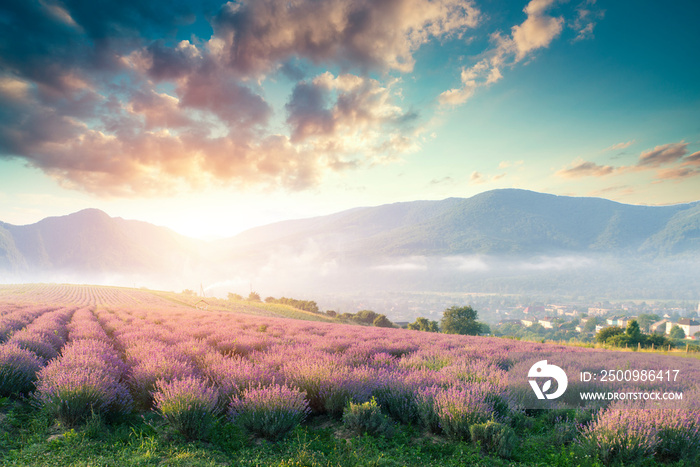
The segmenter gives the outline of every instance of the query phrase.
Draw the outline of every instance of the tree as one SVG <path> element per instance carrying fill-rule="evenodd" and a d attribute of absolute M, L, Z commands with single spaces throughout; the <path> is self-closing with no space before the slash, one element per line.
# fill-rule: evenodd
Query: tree
<path fill-rule="evenodd" d="M 255 301 L 260 302 L 261 300 L 261 298 L 259 294 L 253 291 L 251 291 L 248 297 L 248 301 Z"/>
<path fill-rule="evenodd" d="M 619 334 L 623 334 L 624 330 L 617 326 L 609 326 L 611 327 L 606 327 L 600 330 L 596 335 L 596 340 L 601 343 L 605 343 L 611 337 Z"/>
<path fill-rule="evenodd" d="M 661 319 L 658 315 L 654 314 L 639 314 L 638 319 L 640 329 L 648 330 L 650 325 L 660 320 Z"/>
<path fill-rule="evenodd" d="M 644 340 L 644 337 L 641 332 L 639 324 L 636 320 L 631 320 L 628 324 L 625 331 L 626 336 L 628 336 L 628 343 L 631 345 L 636 345 Z"/>
<path fill-rule="evenodd" d="M 427 332 L 439 332 L 439 326 L 437 321 L 432 321 L 422 317 L 418 317 L 414 323 L 409 323 L 407 326 L 408 329 L 413 330 L 417 330 Z"/>
<path fill-rule="evenodd" d="M 588 332 L 595 332 L 596 327 L 598 323 L 598 321 L 596 317 L 592 317 L 588 319 L 588 321 L 584 324 L 583 329 L 583 331 Z"/>
<path fill-rule="evenodd" d="M 228 293 L 227 299 L 230 301 L 242 300 L 244 298 L 240 295 L 235 293 Z"/>
<path fill-rule="evenodd" d="M 380 315 L 372 310 L 359 310 L 355 315 L 354 320 L 364 324 L 373 324 L 374 320 Z"/>
<path fill-rule="evenodd" d="M 327 310 L 326 313 L 326 315 L 332 318 L 335 318 L 337 315 L 336 311 L 332 310 Z"/>
<path fill-rule="evenodd" d="M 373 322 L 373 326 L 378 327 L 386 327 L 384 328 L 394 327 L 393 323 L 384 315 L 383 314 L 379 314 L 374 320 Z"/>
<path fill-rule="evenodd" d="M 440 326 L 443 332 L 449 334 L 478 335 L 482 330 L 482 324 L 477 321 L 478 313 L 470 306 L 461 307 L 453 306 L 444 311 Z"/>
<path fill-rule="evenodd" d="M 672 339 L 684 339 L 686 336 L 684 330 L 677 325 L 673 325 L 669 332 L 669 337 Z"/>

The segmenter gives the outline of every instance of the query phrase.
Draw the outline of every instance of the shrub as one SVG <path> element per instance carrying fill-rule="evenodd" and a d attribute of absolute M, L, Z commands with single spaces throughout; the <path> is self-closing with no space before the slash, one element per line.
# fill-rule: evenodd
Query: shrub
<path fill-rule="evenodd" d="M 188 377 L 168 382 L 164 380 L 158 380 L 155 385 L 156 390 L 153 396 L 156 408 L 163 417 L 167 423 L 187 439 L 205 439 L 213 423 L 218 401 L 218 395 L 216 390 L 199 379 L 194 377 Z"/>
<path fill-rule="evenodd" d="M 278 440 L 282 438 L 305 419 L 310 412 L 305 393 L 285 385 L 272 385 L 272 386 L 253 388 L 246 390 L 241 397 L 233 397 L 230 408 L 230 418 L 248 432 L 272 441 Z"/>
<path fill-rule="evenodd" d="M 125 386 L 117 382 L 105 372 L 88 369 L 73 369 L 67 370 L 52 364 L 42 370 L 39 375 L 38 391 L 37 398 L 42 405 L 61 422 L 68 426 L 74 426 L 79 424 L 95 413 L 127 411 L 130 407 L 131 398 Z"/>
<path fill-rule="evenodd" d="M 657 436 L 659 440 L 655 450 L 656 458 L 663 462 L 674 462 L 685 461 L 692 465 L 697 463 L 700 458 L 700 413 L 696 410 L 668 410 L 656 409 L 658 417 L 655 424 L 658 430 Z"/>
<path fill-rule="evenodd" d="M 417 387 L 413 384 L 402 380 L 400 376 L 391 375 L 384 383 L 383 385 L 374 391 L 374 395 L 382 408 L 395 420 L 405 424 L 414 423 L 420 420 L 418 409 L 418 402 L 416 396 Z"/>
<path fill-rule="evenodd" d="M 485 423 L 475 424 L 470 427 L 470 434 L 472 441 L 480 444 L 481 448 L 487 452 L 496 454 L 501 457 L 506 458 L 510 458 L 514 450 L 518 445 L 518 439 L 511 427 L 491 420 Z"/>
<path fill-rule="evenodd" d="M 440 425 L 440 420 L 434 408 L 434 403 L 435 395 L 441 390 L 437 385 L 425 388 L 421 388 L 416 395 L 417 411 L 422 425 L 431 432 L 437 434 L 441 434 L 443 431 Z"/>
<path fill-rule="evenodd" d="M 345 427 L 359 435 L 366 433 L 373 435 L 381 435 L 387 437 L 391 437 L 393 430 L 392 424 L 387 416 L 383 414 L 374 397 L 372 397 L 370 401 L 359 404 L 350 402 L 344 410 L 342 419 Z"/>
<path fill-rule="evenodd" d="M 593 458 L 598 459 L 605 464 L 630 464 L 638 462 L 645 458 L 653 455 L 658 441 L 654 424 L 649 420 L 645 420 L 646 416 L 640 417 L 640 410 L 626 409 L 616 409 L 612 408 L 600 413 L 596 419 L 582 431 L 579 441 L 583 452 Z"/>
<path fill-rule="evenodd" d="M 9 396 L 15 394 L 28 393 L 34 389 L 34 382 L 36 378 L 36 374 L 40 369 L 42 364 L 40 359 L 32 352 L 13 344 L 0 345 L 0 397 Z"/>
<path fill-rule="evenodd" d="M 435 394 L 433 403 L 435 414 L 439 421 L 439 425 L 448 437 L 455 439 L 470 439 L 470 433 L 469 429 L 471 425 L 488 420 L 493 414 L 493 407 L 487 400 L 488 391 L 480 385 L 475 385 L 468 387 L 460 387 L 454 386 L 438 392 Z"/>

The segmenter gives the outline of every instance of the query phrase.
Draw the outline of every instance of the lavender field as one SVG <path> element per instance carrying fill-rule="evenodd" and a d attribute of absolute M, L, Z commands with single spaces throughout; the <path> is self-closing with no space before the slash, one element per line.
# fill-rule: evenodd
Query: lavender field
<path fill-rule="evenodd" d="M 473 444 L 487 457 L 518 460 L 518 450 L 543 419 L 548 419 L 552 442 L 570 451 L 573 464 L 634 462 L 643 459 L 689 466 L 700 459 L 700 363 L 698 359 L 532 343 L 497 338 L 453 335 L 256 316 L 235 312 L 203 310 L 172 302 L 142 290 L 84 286 L 27 285 L 0 287 L 0 397 L 29 401 L 61 426 L 78 429 L 96 415 L 112 421 L 125 416 L 151 415 L 186 440 L 207 439 L 215 425 L 230 424 L 239 428 L 252 439 L 281 440 L 296 428 L 323 418 L 358 433 L 372 433 L 389 438 L 397 428 L 409 426 L 445 442 Z M 528 382 L 528 369 L 542 359 L 558 364 L 569 375 L 568 398 L 537 406 Z M 604 370 L 639 371 L 649 369 L 678 371 L 672 381 L 582 381 L 570 375 Z M 576 400 L 580 391 L 654 391 L 661 385 L 666 392 L 684 393 L 681 401 L 617 400 Z"/>

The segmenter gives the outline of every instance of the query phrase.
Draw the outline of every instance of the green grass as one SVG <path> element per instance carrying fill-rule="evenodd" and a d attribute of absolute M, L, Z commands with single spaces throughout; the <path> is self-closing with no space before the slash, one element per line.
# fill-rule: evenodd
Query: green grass
<path fill-rule="evenodd" d="M 22 401 L 10 401 L 0 400 L 0 465 L 7 466 L 230 466 L 460 466 L 468 465 L 487 466 L 567 466 L 583 465 L 601 466 L 582 457 L 571 442 L 555 437 L 552 417 L 545 413 L 536 417 L 524 428 L 515 429 L 521 442 L 512 459 L 508 460 L 483 453 L 481 447 L 472 443 L 450 441 L 443 437 L 430 435 L 410 426 L 398 425 L 391 439 L 366 435 L 356 436 L 343 428 L 341 422 L 325 417 L 313 418 L 307 423 L 296 428 L 284 440 L 274 443 L 248 437 L 237 426 L 221 421 L 215 424 L 207 441 L 187 441 L 168 428 L 157 415 L 129 416 L 107 422 L 96 415 L 80 428 L 67 429 L 58 425 L 45 413 Z M 648 467 L 656 465 L 653 461 L 645 461 L 639 467 Z"/>

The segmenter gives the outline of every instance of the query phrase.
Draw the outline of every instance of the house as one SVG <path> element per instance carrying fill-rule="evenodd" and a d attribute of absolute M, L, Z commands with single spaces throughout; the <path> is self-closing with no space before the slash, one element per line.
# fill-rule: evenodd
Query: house
<path fill-rule="evenodd" d="M 596 325 L 595 332 L 598 332 L 604 328 L 606 326 L 600 325 Z"/>
<path fill-rule="evenodd" d="M 521 322 L 523 326 L 527 327 L 532 326 L 535 322 L 534 320 L 528 319 L 521 319 L 520 322 Z"/>
<path fill-rule="evenodd" d="M 619 318 L 617 321 L 617 325 L 623 328 L 626 328 L 628 324 L 632 321 L 637 319 L 637 317 L 626 317 L 622 318 Z"/>
<path fill-rule="evenodd" d="M 196 302 L 194 306 L 198 309 L 203 310 L 207 310 L 209 306 L 208 302 L 206 302 L 206 301 L 202 299 L 197 302 Z"/>
<path fill-rule="evenodd" d="M 687 338 L 693 337 L 695 333 L 700 332 L 700 322 L 692 319 L 687 318 L 683 318 L 678 321 L 678 325 L 684 332 Z"/>
<path fill-rule="evenodd" d="M 553 318 L 549 317 L 544 317 L 538 321 L 538 323 L 547 329 L 553 329 L 554 325 L 553 322 Z"/>
<path fill-rule="evenodd" d="M 667 319 L 663 319 L 661 320 L 651 324 L 649 327 L 649 332 L 652 333 L 664 334 L 666 331 L 666 324 L 670 321 Z"/>
<path fill-rule="evenodd" d="M 616 317 L 606 318 L 606 324 L 610 326 L 618 326 L 618 320 L 622 319 L 624 318 Z"/>

